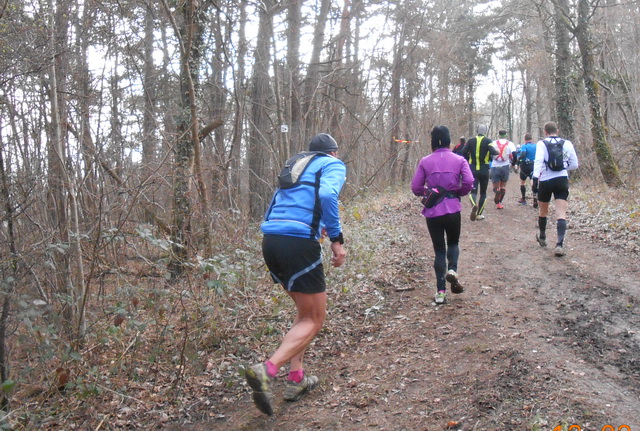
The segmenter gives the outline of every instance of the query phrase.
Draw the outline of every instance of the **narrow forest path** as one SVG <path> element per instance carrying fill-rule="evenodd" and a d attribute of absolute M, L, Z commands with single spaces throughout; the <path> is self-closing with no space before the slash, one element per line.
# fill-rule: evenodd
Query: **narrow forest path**
<path fill-rule="evenodd" d="M 251 403 L 250 392 L 245 388 L 232 403 L 211 407 L 219 413 L 219 420 L 192 425 L 189 429 L 252 430 L 444 430 L 553 430 L 557 429 L 588 430 L 640 430 L 640 266 L 634 258 L 592 241 L 588 233 L 569 224 L 565 258 L 554 257 L 552 246 L 542 250 L 534 240 L 538 215 L 531 205 L 521 206 L 516 202 L 519 194 L 517 177 L 512 174 L 504 210 L 497 210 L 491 200 L 487 204 L 486 221 L 469 221 L 470 202 L 465 197 L 459 273 L 466 290 L 462 295 L 449 295 L 447 306 L 433 306 L 433 253 L 424 221 L 414 200 L 404 197 L 394 204 L 385 205 L 375 214 L 377 225 L 394 236 L 379 239 L 385 243 L 377 272 L 364 277 L 359 289 L 368 302 L 360 306 L 336 300 L 331 304 L 326 327 L 309 352 L 308 367 L 322 378 L 320 387 L 298 403 L 281 402 L 282 378 L 276 388 L 276 414 L 270 418 L 259 413 Z M 555 240 L 555 223 L 550 221 L 549 242 Z"/>

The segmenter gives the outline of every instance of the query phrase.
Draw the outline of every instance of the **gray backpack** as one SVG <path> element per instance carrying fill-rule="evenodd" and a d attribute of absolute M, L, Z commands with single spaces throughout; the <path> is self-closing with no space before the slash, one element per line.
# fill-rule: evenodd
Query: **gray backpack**
<path fill-rule="evenodd" d="M 288 189 L 296 186 L 300 184 L 312 185 L 315 186 L 315 183 L 305 182 L 301 182 L 300 179 L 310 162 L 319 156 L 324 156 L 328 154 L 321 152 L 305 151 L 295 155 L 285 162 L 285 164 L 278 177 L 279 189 Z"/>

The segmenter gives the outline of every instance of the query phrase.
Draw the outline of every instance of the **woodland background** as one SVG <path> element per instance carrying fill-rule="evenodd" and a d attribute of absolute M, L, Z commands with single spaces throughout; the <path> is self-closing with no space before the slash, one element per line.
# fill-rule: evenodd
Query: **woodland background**
<path fill-rule="evenodd" d="M 271 196 L 281 164 L 320 131 L 334 135 L 349 171 L 342 199 L 356 219 L 362 217 L 353 205 L 391 187 L 406 187 L 418 159 L 429 152 L 429 132 L 434 125 L 448 125 L 454 138 L 473 135 L 477 123 L 489 124 L 491 137 L 504 127 L 517 144 L 528 130 L 537 138 L 545 121 L 558 121 L 563 137 L 573 140 L 582 163 L 577 177 L 615 189 L 625 185 L 638 188 L 640 143 L 640 2 L 628 0 L 379 1 L 347 0 L 218 1 L 196 0 L 0 0 L 0 185 L 2 212 L 0 231 L 0 376 L 5 426 L 31 426 L 51 414 L 51 399 L 82 399 L 114 391 L 126 395 L 126 382 L 164 377 L 168 398 L 176 397 L 186 379 L 199 372 L 198 360 L 234 340 L 234 319 L 252 305 L 249 288 L 266 280 L 259 253 L 259 221 Z M 259 330 L 268 335 L 275 330 L 269 325 Z"/>

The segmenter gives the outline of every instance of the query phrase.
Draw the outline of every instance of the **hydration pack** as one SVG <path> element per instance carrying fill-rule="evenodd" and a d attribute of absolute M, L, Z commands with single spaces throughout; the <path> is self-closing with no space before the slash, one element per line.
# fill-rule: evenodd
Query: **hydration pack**
<path fill-rule="evenodd" d="M 301 182 L 300 179 L 310 162 L 317 157 L 326 155 L 327 153 L 310 151 L 305 151 L 299 153 L 287 160 L 278 177 L 278 185 L 280 189 L 288 189 L 296 186 L 299 184 L 315 185 L 315 183 L 311 183 Z"/>
<path fill-rule="evenodd" d="M 553 141 L 549 140 L 543 140 L 548 152 L 548 160 L 544 162 L 548 168 L 553 171 L 563 171 L 566 167 L 564 157 L 564 153 L 563 148 L 564 140 L 557 138 L 553 138 L 552 137 Z"/>

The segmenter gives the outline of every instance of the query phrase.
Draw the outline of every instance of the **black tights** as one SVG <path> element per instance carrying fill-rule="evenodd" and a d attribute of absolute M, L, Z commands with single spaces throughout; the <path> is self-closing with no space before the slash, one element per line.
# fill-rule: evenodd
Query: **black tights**
<path fill-rule="evenodd" d="M 457 272 L 457 268 L 459 253 L 459 242 L 461 227 L 461 212 L 451 214 L 447 214 L 442 216 L 426 219 L 427 226 L 431 237 L 435 254 L 434 262 L 434 266 L 437 282 L 437 290 L 442 291 L 446 290 L 446 286 L 445 277 L 447 270 L 451 269 Z"/>
<path fill-rule="evenodd" d="M 478 171 L 472 170 L 472 173 L 474 177 L 474 184 L 472 189 L 469 195 L 471 201 L 473 205 L 478 207 L 477 215 L 481 215 L 483 212 L 486 200 L 488 184 L 490 178 L 490 174 L 488 170 L 482 170 Z M 477 200 L 478 188 L 480 193 L 479 200 Z"/>

